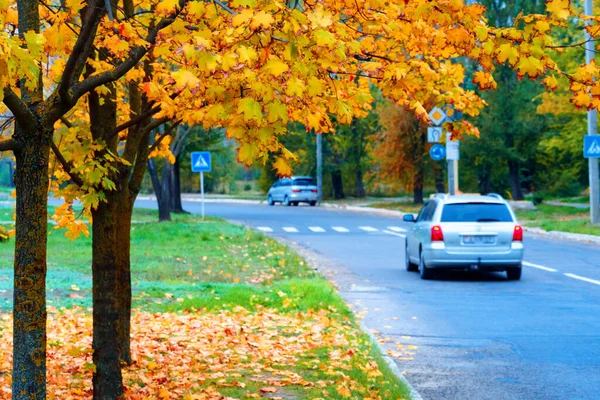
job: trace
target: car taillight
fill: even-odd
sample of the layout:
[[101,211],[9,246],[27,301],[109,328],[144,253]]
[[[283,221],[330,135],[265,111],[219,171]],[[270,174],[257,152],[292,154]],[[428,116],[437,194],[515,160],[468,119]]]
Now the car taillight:
[[523,240],[523,229],[520,225],[516,225],[513,232],[513,236],[512,241],[522,242]]
[[439,241],[444,241],[444,238],[442,230],[440,226],[438,225],[436,225],[431,228],[431,240],[432,242]]
[[295,189],[291,191],[294,193],[299,193],[302,191],[298,189]]
[[316,189],[311,190],[312,193],[318,193],[318,190]]

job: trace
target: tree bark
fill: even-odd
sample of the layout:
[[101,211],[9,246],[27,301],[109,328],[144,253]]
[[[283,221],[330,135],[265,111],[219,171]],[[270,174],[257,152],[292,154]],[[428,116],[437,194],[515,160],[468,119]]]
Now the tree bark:
[[434,174],[435,185],[437,193],[445,193],[446,191],[444,176],[444,169],[440,163],[436,163],[436,165],[434,171],[435,176]]
[[334,194],[334,198],[336,199],[340,199],[345,198],[344,190],[343,189],[343,185],[342,174],[340,170],[335,170],[331,172],[332,182],[332,186]]
[[182,207],[181,192],[180,163],[180,159],[178,155],[175,162],[172,167],[171,182],[171,211],[177,213],[187,213]]
[[424,171],[424,167],[423,163],[418,164],[413,177],[413,204],[423,204],[423,193]]
[[12,387],[13,399],[46,399],[46,287],[47,215],[48,165],[52,127],[36,132],[25,132],[17,123],[14,136],[23,142],[23,149],[15,152],[17,167],[15,175],[16,193],[16,232],[15,245],[13,313],[14,320],[13,335],[13,374]]
[[170,177],[171,173],[170,170],[172,165],[166,159],[163,163],[162,173],[160,178],[153,159],[148,161],[148,162],[148,169],[151,177],[153,188],[157,201],[159,212],[159,222],[169,221],[171,220],[170,209],[170,201],[169,197],[170,187]]
[[114,194],[108,194],[106,202],[101,202],[96,210],[92,210],[93,225],[92,258],[93,292],[93,361],[96,368],[93,376],[94,400],[114,400],[123,395],[123,390],[117,327],[119,305],[116,293],[118,278],[116,265],[116,258],[117,250],[116,245],[118,221],[116,219],[116,207],[115,202],[111,201]]
[[356,196],[360,198],[362,198],[366,196],[364,185],[363,177],[363,173],[361,168],[356,169]]
[[119,193],[120,200],[117,205],[116,215],[119,222],[116,233],[116,250],[117,280],[118,316],[117,331],[121,362],[127,365],[132,365],[131,346],[131,311],[132,303],[131,280],[130,246],[131,240],[131,224],[133,208],[133,203],[128,190]]
[[520,171],[520,166],[518,161],[508,161],[509,171],[509,175],[513,200],[519,201],[524,200],[524,196],[521,188]]

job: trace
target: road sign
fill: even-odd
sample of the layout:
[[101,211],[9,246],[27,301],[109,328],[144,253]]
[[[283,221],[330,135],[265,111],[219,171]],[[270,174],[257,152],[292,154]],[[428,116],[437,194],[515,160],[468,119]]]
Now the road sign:
[[192,152],[191,155],[192,160],[191,161],[192,168],[192,172],[211,172],[211,157],[210,152]]
[[447,131],[446,138],[446,159],[449,160],[459,160],[460,158],[459,145],[460,141],[452,141],[451,138],[451,134]]
[[437,126],[441,125],[444,121],[446,117],[446,116],[445,112],[441,109],[437,107],[435,107],[430,111],[429,116],[432,122]]
[[431,147],[430,151],[430,155],[433,160],[438,161],[443,160],[446,155],[446,150],[443,145],[439,144],[435,144]]
[[428,127],[428,142],[431,143],[438,143],[441,141],[442,133],[442,128],[440,127]]
[[584,135],[584,158],[600,158],[600,135]]

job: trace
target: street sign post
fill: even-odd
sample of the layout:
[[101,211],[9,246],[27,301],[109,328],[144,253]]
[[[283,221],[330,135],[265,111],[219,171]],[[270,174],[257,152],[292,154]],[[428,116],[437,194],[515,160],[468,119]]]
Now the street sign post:
[[430,155],[433,160],[438,161],[442,160],[445,158],[446,154],[446,150],[443,145],[439,144],[435,144],[431,147],[430,151]]
[[451,160],[459,160],[460,158],[459,146],[460,142],[458,141],[453,141],[452,142],[450,133],[446,133],[446,159],[450,161]]
[[442,135],[442,128],[440,127],[428,127],[427,134],[428,132],[428,142],[431,143],[438,143],[441,141]]
[[204,185],[203,172],[211,172],[211,156],[210,152],[191,152],[191,162],[192,172],[199,172],[200,174],[201,203],[202,220],[204,220]]
[[584,158],[600,158],[600,135],[584,135]]

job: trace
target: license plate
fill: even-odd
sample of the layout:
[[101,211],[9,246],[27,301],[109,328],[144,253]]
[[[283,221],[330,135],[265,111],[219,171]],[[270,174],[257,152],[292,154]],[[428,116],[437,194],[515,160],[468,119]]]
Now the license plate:
[[492,235],[465,235],[461,238],[463,238],[463,244],[470,245],[488,245],[495,244],[496,240],[496,237]]

